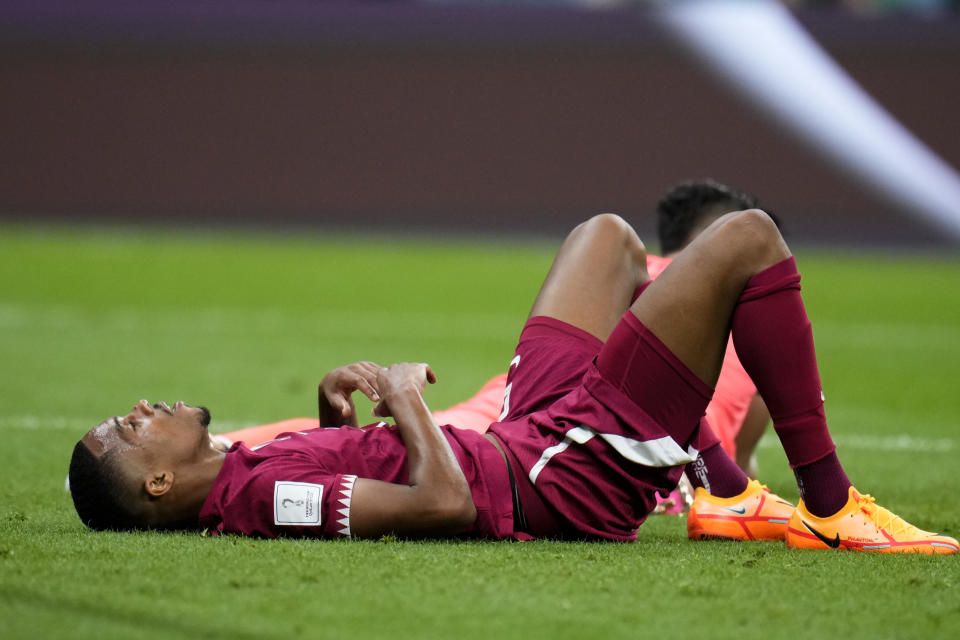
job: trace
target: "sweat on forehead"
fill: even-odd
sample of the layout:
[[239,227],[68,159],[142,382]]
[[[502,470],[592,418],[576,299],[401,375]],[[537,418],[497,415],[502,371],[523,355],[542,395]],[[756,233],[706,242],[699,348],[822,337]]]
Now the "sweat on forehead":
[[102,457],[105,453],[113,451],[119,451],[131,448],[133,447],[121,438],[117,429],[117,417],[112,417],[105,420],[89,431],[81,440],[93,455],[98,458]]

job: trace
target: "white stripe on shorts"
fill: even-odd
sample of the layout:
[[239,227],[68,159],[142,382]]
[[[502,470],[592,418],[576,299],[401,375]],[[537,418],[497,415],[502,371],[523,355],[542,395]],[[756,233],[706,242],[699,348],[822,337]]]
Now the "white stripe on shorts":
[[534,485],[540,473],[554,456],[564,451],[573,443],[584,444],[597,435],[611,446],[615,451],[628,460],[649,467],[667,467],[694,462],[699,452],[691,446],[686,451],[668,435],[654,440],[641,441],[614,434],[599,433],[589,426],[581,425],[568,431],[563,441],[558,444],[545,449],[537,463],[531,469],[528,477]]
[[669,435],[653,440],[640,441],[613,434],[598,434],[607,442],[622,456],[630,461],[650,467],[668,467],[691,463],[697,458],[698,451],[691,446],[686,451],[674,440]]

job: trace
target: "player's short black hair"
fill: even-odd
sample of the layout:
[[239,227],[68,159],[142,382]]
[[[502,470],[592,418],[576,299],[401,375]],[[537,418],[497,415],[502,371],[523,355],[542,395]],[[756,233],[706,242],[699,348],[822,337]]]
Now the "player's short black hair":
[[88,527],[94,530],[113,530],[120,531],[144,528],[139,519],[126,505],[120,474],[112,457],[109,453],[98,459],[82,441],[76,444],[71,458],[69,470],[69,487],[75,508],[82,522]]
[[[757,208],[763,208],[755,197],[732,187],[709,178],[702,178],[681,183],[675,186],[662,197],[657,206],[657,230],[662,254],[668,254],[680,250],[691,240],[690,234],[706,216],[716,216],[735,211]],[[764,209],[779,226],[779,222],[773,213]]]

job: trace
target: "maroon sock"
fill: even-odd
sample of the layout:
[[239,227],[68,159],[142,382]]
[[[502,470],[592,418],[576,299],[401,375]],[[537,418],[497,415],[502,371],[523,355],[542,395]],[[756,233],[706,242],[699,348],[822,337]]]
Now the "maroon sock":
[[689,480],[694,487],[702,487],[712,495],[723,498],[733,497],[743,492],[748,484],[748,478],[722,448],[718,443],[699,453],[695,461],[686,465],[685,471]]
[[794,469],[800,494],[808,511],[817,517],[827,517],[839,511],[846,503],[848,499],[848,489],[851,484],[840,463],[836,453],[832,452],[825,457],[810,464],[799,466]]
[[[821,384],[817,366],[811,327],[800,293],[800,278],[794,258],[791,257],[757,274],[749,280],[733,313],[732,333],[737,355],[768,407],[777,433],[791,466],[795,470],[805,503],[820,505],[846,502],[849,482],[834,453],[835,447],[826,425]],[[832,455],[833,463],[814,464]],[[808,476],[825,473],[823,478],[814,480]]]

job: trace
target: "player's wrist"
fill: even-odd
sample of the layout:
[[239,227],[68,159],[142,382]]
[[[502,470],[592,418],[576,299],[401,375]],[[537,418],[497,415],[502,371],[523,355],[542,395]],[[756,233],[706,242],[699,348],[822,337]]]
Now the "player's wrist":
[[386,402],[401,400],[411,400],[422,399],[421,387],[412,381],[405,381],[395,386],[391,386],[387,389],[381,392],[381,396]]

